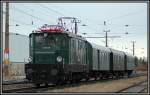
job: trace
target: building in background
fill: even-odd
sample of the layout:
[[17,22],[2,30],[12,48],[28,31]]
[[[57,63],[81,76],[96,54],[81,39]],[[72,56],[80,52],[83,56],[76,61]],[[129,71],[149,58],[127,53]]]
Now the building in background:
[[[29,54],[29,37],[28,36],[16,33],[10,33],[9,40],[9,47],[10,45],[9,52],[9,59],[11,63],[23,63],[27,62],[27,61]],[[3,33],[3,54],[4,56],[5,41],[5,36],[4,35],[6,34]]]
[[[10,33],[9,36],[9,59],[10,65],[9,67],[10,77],[5,78],[7,77],[3,74],[3,80],[6,81],[4,80],[9,80],[19,78],[23,76],[23,77],[25,76],[24,71],[24,64],[28,62],[29,52],[29,37],[26,35],[24,35],[16,33]],[[5,42],[5,33],[3,33],[3,55],[4,56]],[[3,66],[3,72],[5,68]],[[3,56],[3,58],[4,61],[4,57]]]

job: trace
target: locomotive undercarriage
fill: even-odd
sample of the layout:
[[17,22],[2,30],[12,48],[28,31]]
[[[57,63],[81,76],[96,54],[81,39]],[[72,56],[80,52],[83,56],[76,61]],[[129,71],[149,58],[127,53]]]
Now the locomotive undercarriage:
[[112,78],[113,79],[117,79],[125,76],[128,77],[131,75],[132,71],[133,70],[122,70],[118,71],[120,70],[116,71],[108,70],[99,71],[97,70],[93,70],[95,71],[90,71],[89,75],[88,73],[89,78],[94,78],[94,80],[107,79]]
[[[35,84],[37,85],[35,86],[39,86],[39,85],[44,83],[44,84],[48,85],[50,83],[58,84],[62,84],[69,81],[70,82],[76,82],[81,80],[82,79],[87,77],[87,75],[86,75],[88,72],[88,67],[85,65],[70,65],[64,64],[66,65],[60,64],[25,64],[25,69],[26,77],[27,79]],[[81,68],[80,69],[76,69],[77,68]],[[72,68],[76,68],[74,69]]]
[[[44,83],[46,86],[50,83],[57,84],[63,84],[67,82],[73,83],[74,82],[78,82],[83,79],[87,80],[86,81],[92,78],[94,78],[94,80],[104,79],[113,78],[117,78],[117,79],[122,77],[126,75],[127,76],[129,76],[130,75],[132,71],[88,71],[88,69],[87,65],[77,65],[65,64],[63,67],[63,64],[25,64],[25,68],[26,77],[29,81],[33,82],[36,86],[39,86]],[[76,68],[80,68],[81,69],[76,69]]]

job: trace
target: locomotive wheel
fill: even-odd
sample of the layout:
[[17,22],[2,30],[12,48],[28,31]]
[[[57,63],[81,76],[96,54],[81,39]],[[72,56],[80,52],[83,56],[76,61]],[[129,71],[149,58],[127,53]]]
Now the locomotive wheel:
[[71,83],[76,83],[80,82],[80,76],[79,76],[76,74],[72,74],[72,78]]
[[64,77],[59,77],[59,79],[58,79],[56,84],[59,85],[63,85],[65,82]]
[[125,79],[126,78],[128,78],[128,73],[126,71],[124,74]]
[[117,73],[115,73],[115,79],[119,79],[119,74]]
[[81,79],[80,78],[76,78],[78,79],[75,79],[75,83],[79,83]]
[[128,71],[127,74],[128,72],[128,77],[130,77],[132,73],[132,71]]
[[89,79],[89,76],[86,76],[85,80],[86,78],[86,81],[89,81],[90,77]]
[[94,78],[95,82],[97,79],[96,75]]
[[40,83],[36,83],[35,85],[38,89],[40,87]]
[[45,83],[45,87],[48,87],[48,83]]

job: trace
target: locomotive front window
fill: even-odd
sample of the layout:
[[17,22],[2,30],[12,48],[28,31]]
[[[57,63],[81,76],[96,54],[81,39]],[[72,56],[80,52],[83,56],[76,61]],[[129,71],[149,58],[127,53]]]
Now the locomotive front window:
[[36,36],[35,40],[37,44],[42,44],[44,41],[44,37],[42,36]]
[[36,35],[35,39],[36,47],[56,47],[65,46],[65,40],[63,35],[57,35],[53,34],[55,35],[52,34],[45,37],[42,33],[41,35]]

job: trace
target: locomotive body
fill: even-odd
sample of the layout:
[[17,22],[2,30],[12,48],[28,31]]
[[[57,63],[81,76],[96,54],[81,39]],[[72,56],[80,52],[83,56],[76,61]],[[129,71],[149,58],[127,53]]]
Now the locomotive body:
[[44,83],[48,83],[50,82],[55,83],[67,80],[71,80],[74,78],[80,78],[78,75],[78,73],[83,74],[88,73],[89,69],[87,64],[89,64],[90,63],[89,58],[87,53],[89,52],[87,47],[87,41],[84,39],[80,37],[73,34],[63,33],[33,33],[29,35],[30,39],[30,60],[29,64],[25,64],[25,69],[26,77],[29,81],[30,80],[36,84]]

